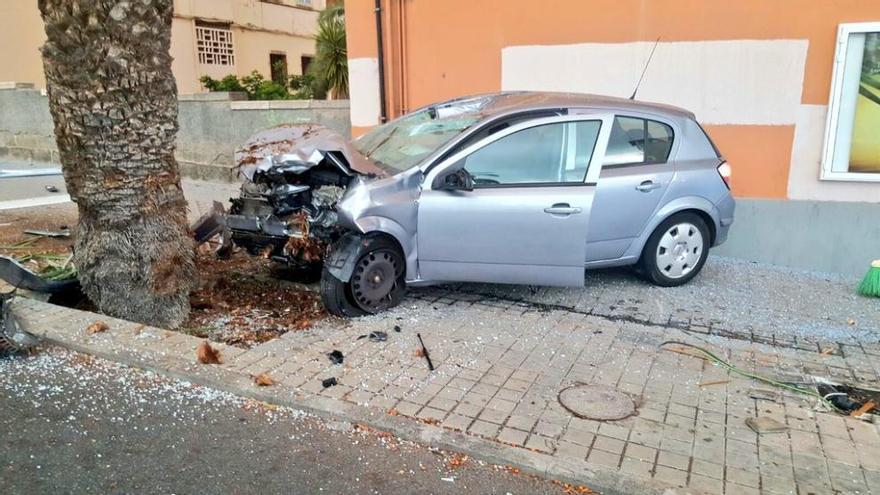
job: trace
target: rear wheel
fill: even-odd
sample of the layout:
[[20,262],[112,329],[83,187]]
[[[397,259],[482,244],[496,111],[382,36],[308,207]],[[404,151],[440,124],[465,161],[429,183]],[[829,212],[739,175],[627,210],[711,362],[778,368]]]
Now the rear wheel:
[[341,281],[326,269],[322,272],[321,283],[322,300],[328,311],[338,316],[353,317],[377,313],[397,305],[402,300],[405,289],[405,264],[403,255],[395,243],[386,237],[377,236],[367,238],[360,250],[351,278],[348,282]]
[[644,248],[640,263],[640,271],[644,278],[657,285],[669,287],[683,285],[696,276],[701,270],[707,258],[710,241],[708,226],[699,215],[687,212],[674,215],[662,222],[651,235]]

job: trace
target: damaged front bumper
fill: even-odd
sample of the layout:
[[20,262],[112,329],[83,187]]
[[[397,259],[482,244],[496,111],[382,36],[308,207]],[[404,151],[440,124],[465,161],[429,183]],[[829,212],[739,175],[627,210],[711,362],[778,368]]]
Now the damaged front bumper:
[[313,268],[321,264],[327,256],[331,245],[343,237],[347,230],[339,225],[336,206],[348,189],[364,179],[384,174],[353,149],[348,141],[325,127],[314,125],[278,126],[256,134],[235,153],[243,183],[240,196],[232,200],[228,213],[217,207],[192,227],[197,241],[201,242],[222,232],[226,239],[250,253],[298,268]]

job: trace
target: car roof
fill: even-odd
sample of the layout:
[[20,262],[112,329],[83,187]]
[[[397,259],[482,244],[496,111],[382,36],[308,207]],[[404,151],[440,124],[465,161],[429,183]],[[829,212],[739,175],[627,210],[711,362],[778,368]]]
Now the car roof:
[[459,102],[472,101],[481,101],[479,112],[483,118],[487,118],[515,112],[553,108],[599,108],[617,111],[641,111],[661,114],[673,118],[695,118],[693,113],[684,109],[674,106],[615,97],[589,94],[553,92],[521,91],[510,91],[476,95],[454,99],[440,104],[437,106],[454,105]]

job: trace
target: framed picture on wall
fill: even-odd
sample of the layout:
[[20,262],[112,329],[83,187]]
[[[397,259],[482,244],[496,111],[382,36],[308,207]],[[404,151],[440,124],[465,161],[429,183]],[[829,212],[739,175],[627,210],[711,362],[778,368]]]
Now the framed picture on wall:
[[826,180],[867,181],[880,182],[880,22],[843,24],[839,26],[825,136],[821,179]]

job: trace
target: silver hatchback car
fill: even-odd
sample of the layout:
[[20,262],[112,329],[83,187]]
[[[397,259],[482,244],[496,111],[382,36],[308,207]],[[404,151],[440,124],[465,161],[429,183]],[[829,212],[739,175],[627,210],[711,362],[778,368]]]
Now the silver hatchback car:
[[723,242],[733,221],[735,204],[729,190],[730,168],[691,113],[679,108],[615,98],[575,94],[512,92],[462,98],[428,106],[380,126],[351,143],[324,127],[312,125],[281,126],[256,134],[236,154],[245,181],[224,222],[233,243],[307,273],[320,274],[323,302],[331,313],[350,317],[377,312],[399,303],[407,286],[456,281],[569,286],[583,286],[585,269],[633,264],[644,278],[663,287],[684,284],[699,273],[711,247]]

